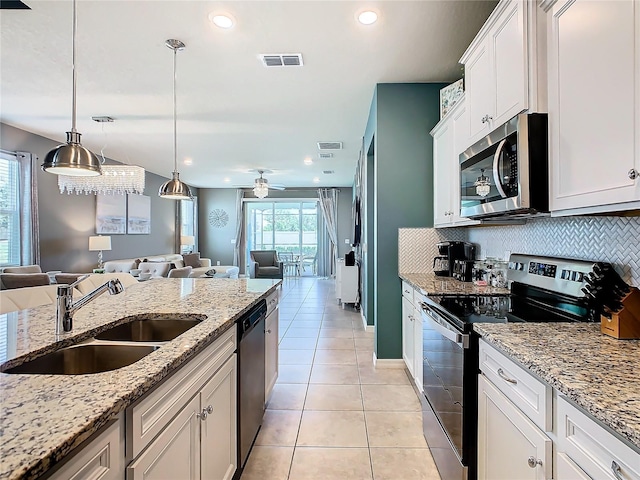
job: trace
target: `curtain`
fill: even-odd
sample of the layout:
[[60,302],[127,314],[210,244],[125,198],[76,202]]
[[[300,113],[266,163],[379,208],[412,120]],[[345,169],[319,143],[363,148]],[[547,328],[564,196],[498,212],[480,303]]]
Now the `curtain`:
[[328,249],[328,255],[325,255],[324,262],[324,268],[325,272],[324,276],[335,275],[338,256],[337,218],[337,204],[339,190],[335,189],[319,189],[318,194],[320,209],[322,214],[322,218],[324,222],[325,230],[329,240],[329,245],[324,245],[325,253]]
[[234,257],[233,266],[240,266],[241,260],[241,254],[240,256],[242,242],[243,226],[243,205],[244,191],[241,189],[236,189],[236,230],[234,252]]
[[20,207],[20,211],[21,265],[40,264],[40,246],[39,227],[38,204],[37,175],[37,157],[27,152],[17,152],[16,156],[20,166]]

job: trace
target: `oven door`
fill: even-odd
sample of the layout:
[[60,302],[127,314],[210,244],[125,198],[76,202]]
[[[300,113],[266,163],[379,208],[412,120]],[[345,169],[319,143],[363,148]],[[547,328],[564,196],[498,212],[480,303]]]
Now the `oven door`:
[[[458,330],[446,319],[449,314],[431,303],[422,302],[423,336],[423,380],[424,394],[444,432],[461,465],[466,465],[466,457],[464,432],[464,402],[465,363],[469,348],[469,335]],[[425,432],[425,437],[430,432]]]

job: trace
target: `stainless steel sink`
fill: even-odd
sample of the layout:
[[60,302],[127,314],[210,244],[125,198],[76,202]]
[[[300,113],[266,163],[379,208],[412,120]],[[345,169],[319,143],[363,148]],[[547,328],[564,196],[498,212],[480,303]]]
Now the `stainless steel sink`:
[[124,367],[132,364],[160,347],[156,345],[135,345],[101,344],[83,344],[66,348],[47,354],[4,371],[4,373],[15,374],[38,374],[71,375],[89,374],[109,371]]
[[126,323],[114,327],[103,332],[95,337],[98,340],[124,341],[137,342],[164,342],[172,340],[203,321],[205,317],[201,315],[182,315],[178,318],[166,317],[154,315],[153,317],[143,318],[136,318]]

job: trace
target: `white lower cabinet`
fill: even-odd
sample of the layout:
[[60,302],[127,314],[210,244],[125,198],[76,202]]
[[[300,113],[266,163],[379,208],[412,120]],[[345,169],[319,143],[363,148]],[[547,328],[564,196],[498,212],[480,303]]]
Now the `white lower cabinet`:
[[483,480],[515,479],[524,480],[540,480],[552,478],[552,441],[504,395],[482,375],[478,376],[479,399],[478,404],[478,479]]
[[591,478],[574,462],[564,453],[557,452],[554,458],[555,466],[554,480],[591,480]]
[[200,446],[200,398],[197,396],[192,399],[138,458],[127,468],[126,475],[127,480],[164,480],[168,479],[197,480],[201,479],[200,470],[201,451]]
[[413,373],[414,381],[419,392],[423,392],[423,342],[422,321],[422,317],[419,311],[414,307],[413,331],[414,341],[414,369]]
[[123,478],[125,465],[124,460],[124,420],[121,415],[117,421],[93,439],[90,439],[88,444],[80,448],[79,452],[72,457],[48,476],[49,480],[82,480],[86,479],[105,480],[119,480]]
[[412,377],[415,377],[414,367],[415,363],[415,345],[414,314],[415,314],[413,305],[406,296],[402,296],[402,354],[404,362]]
[[231,480],[237,469],[237,398],[236,329],[232,328],[158,387],[126,410],[126,457],[130,462],[126,470],[126,480],[184,479]]
[[265,323],[265,404],[268,402],[278,377],[278,353],[279,331],[279,316],[278,299],[280,288],[267,299],[268,313]]

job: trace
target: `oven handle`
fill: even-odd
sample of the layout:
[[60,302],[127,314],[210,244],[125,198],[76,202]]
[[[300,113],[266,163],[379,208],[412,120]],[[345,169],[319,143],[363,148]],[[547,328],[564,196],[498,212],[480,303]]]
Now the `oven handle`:
[[502,183],[500,178],[499,165],[500,155],[504,146],[506,142],[506,137],[500,143],[494,155],[493,166],[493,172],[494,182],[497,189],[502,198],[508,198],[502,187]]
[[469,335],[460,333],[452,330],[441,324],[434,315],[434,313],[438,313],[436,309],[423,302],[420,302],[424,316],[422,317],[427,320],[432,328],[446,338],[462,347],[464,349],[469,349]]

